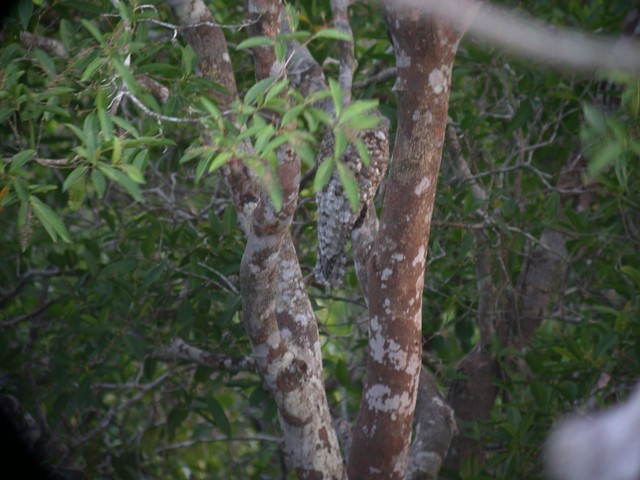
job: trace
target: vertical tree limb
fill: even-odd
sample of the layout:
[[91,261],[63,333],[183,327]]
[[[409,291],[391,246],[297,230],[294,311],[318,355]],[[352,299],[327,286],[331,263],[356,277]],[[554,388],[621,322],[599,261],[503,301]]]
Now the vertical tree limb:
[[[344,41],[339,42],[340,55],[339,74],[339,82],[343,95],[343,101],[344,105],[348,105],[351,100],[352,91],[351,90],[354,72],[357,65],[354,55],[354,40],[350,42]],[[333,15],[333,24],[337,29],[353,38],[353,36],[349,21],[348,11],[348,7],[351,2],[350,0],[331,0],[331,7]]]
[[385,2],[383,14],[394,43],[398,76],[395,88],[398,98],[398,129],[389,183],[386,188],[379,233],[374,245],[368,272],[369,323],[369,350],[363,395],[348,466],[349,475],[354,478],[372,477],[389,479],[404,478],[407,466],[411,429],[421,365],[421,306],[425,264],[431,218],[446,124],[451,68],[461,33],[442,22],[437,22],[412,10],[400,10]]
[[447,405],[434,380],[426,370],[422,369],[420,376],[416,406],[415,423],[415,438],[411,448],[407,476],[408,480],[437,480],[439,471],[448,451],[452,439],[456,431],[456,425],[453,410]]

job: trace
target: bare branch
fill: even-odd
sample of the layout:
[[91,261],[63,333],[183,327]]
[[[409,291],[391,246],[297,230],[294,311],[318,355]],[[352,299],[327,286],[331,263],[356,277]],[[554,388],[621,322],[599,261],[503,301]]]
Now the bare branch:
[[127,410],[140,400],[149,392],[161,385],[167,380],[178,373],[178,371],[171,370],[166,372],[151,382],[140,386],[137,393],[119,405],[110,409],[100,420],[97,426],[80,437],[75,439],[69,449],[58,463],[55,469],[59,469],[76,448],[87,442],[107,428],[120,413]]
[[364,80],[355,82],[353,83],[353,87],[357,89],[362,89],[372,84],[384,82],[391,79],[396,79],[397,71],[396,67],[390,67],[381,71],[376,74],[369,77]]
[[0,328],[7,328],[14,327],[20,323],[30,320],[36,317],[42,313],[57,301],[56,299],[50,299],[42,303],[32,311],[28,313],[20,315],[11,319],[0,322]]
[[257,373],[257,366],[254,357],[222,355],[211,353],[190,345],[180,338],[176,338],[170,345],[161,349],[157,352],[153,352],[152,357],[159,360],[170,361],[182,360],[192,362],[213,369],[234,372],[250,372]]
[[164,121],[174,123],[198,123],[208,117],[190,118],[168,116],[161,114],[155,112],[151,110],[139,99],[132,93],[123,87],[124,96],[128,98],[139,108],[147,115],[160,121]]
[[20,42],[23,47],[28,48],[40,48],[50,55],[56,57],[68,58],[68,55],[62,43],[57,40],[45,37],[37,36],[29,32],[23,31],[20,34]]

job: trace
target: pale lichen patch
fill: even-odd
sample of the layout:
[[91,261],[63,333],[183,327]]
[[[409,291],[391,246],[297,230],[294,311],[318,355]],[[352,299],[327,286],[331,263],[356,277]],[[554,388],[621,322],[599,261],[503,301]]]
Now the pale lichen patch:
[[438,95],[446,91],[447,87],[447,78],[444,72],[436,67],[429,75],[429,84],[432,89],[434,93]]
[[391,412],[391,419],[395,421],[398,415],[405,415],[411,411],[413,403],[412,399],[408,392],[404,392],[398,395],[392,395],[391,390],[388,386],[381,384],[373,384],[367,391],[365,395],[366,400],[370,409],[385,412]]
[[279,345],[280,341],[280,332],[278,331],[273,331],[267,338],[266,342],[271,348],[275,348]]
[[371,335],[369,342],[369,347],[373,358],[377,363],[382,363],[385,357],[385,340],[383,336],[377,333]]
[[407,361],[407,353],[401,349],[401,345],[391,339],[388,344],[387,355],[391,363],[396,369],[400,371],[404,371],[408,366]]
[[399,68],[406,68],[410,66],[411,64],[411,57],[403,50],[399,48],[396,51],[396,66]]
[[431,180],[427,177],[423,177],[419,183],[414,190],[415,195],[419,196],[423,194],[429,187],[431,183]]
[[396,252],[397,253],[392,254],[391,259],[396,262],[400,262],[405,259],[405,258],[404,254]]
[[422,265],[424,263],[425,259],[425,250],[424,246],[420,246],[418,253],[412,262],[412,266],[415,267],[418,265]]
[[391,269],[387,268],[386,268],[382,271],[381,276],[381,280],[384,281],[388,280],[392,274],[393,272]]

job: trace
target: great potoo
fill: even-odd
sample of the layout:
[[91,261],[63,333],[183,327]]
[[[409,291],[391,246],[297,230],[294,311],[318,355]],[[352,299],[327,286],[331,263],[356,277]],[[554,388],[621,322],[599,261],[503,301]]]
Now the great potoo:
[[[337,287],[343,282],[346,266],[346,245],[352,230],[360,216],[366,214],[366,207],[374,197],[377,189],[385,175],[389,160],[389,122],[385,117],[381,117],[378,127],[357,133],[357,137],[363,140],[369,152],[370,162],[368,166],[363,163],[355,147],[350,144],[339,160],[350,168],[357,181],[359,189],[359,211],[353,211],[340,181],[338,172],[334,171],[330,180],[316,196],[318,224],[318,254],[314,272],[317,281],[328,286]],[[334,150],[334,136],[329,132],[322,141],[318,154],[319,162],[331,156]]]

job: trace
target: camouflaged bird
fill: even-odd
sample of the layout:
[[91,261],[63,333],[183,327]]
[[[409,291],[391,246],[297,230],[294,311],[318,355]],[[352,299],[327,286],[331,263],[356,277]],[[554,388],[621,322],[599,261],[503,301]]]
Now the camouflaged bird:
[[[314,272],[317,282],[334,288],[340,286],[343,280],[346,268],[346,246],[354,226],[360,217],[365,215],[367,206],[373,199],[378,187],[384,178],[389,161],[389,122],[385,117],[381,117],[378,127],[357,133],[357,137],[363,141],[369,152],[370,162],[368,166],[363,163],[355,147],[349,144],[340,161],[350,168],[357,182],[359,190],[359,211],[353,211],[340,181],[338,172],[334,171],[328,183],[316,196],[317,208],[318,255]],[[317,159],[318,163],[334,154],[334,136],[329,132],[321,143]]]

